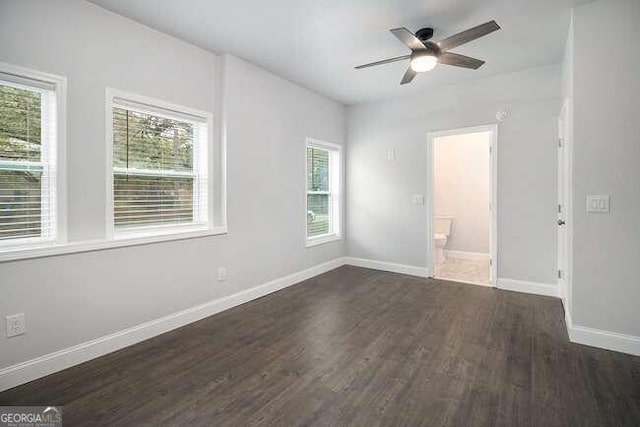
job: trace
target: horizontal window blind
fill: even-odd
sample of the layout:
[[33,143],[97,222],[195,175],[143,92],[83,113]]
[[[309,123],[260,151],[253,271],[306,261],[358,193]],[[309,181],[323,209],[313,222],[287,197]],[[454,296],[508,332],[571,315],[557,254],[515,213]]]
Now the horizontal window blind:
[[0,170],[0,239],[11,239],[29,237],[39,237],[42,233],[42,199],[41,195],[42,179],[42,173],[6,170]]
[[0,243],[20,242],[26,239],[54,238],[55,234],[55,155],[55,91],[43,87],[43,82],[34,82],[34,86],[28,86],[29,79],[14,76],[9,80],[0,80]]
[[312,147],[307,147],[307,237],[316,237],[334,234],[334,202],[331,190],[331,154],[329,150]]
[[116,227],[188,223],[194,220],[194,205],[193,193],[194,181],[192,177],[137,176],[131,176],[124,174],[114,174],[114,201],[115,223]]
[[[147,105],[121,101],[113,106],[113,196],[114,227],[116,231],[149,227],[192,224],[206,222],[207,200],[206,187],[207,173],[201,145],[206,143],[206,123],[197,121],[188,121],[182,116],[171,118],[173,111],[163,111],[158,107],[151,108]],[[152,110],[145,113],[145,108]]]

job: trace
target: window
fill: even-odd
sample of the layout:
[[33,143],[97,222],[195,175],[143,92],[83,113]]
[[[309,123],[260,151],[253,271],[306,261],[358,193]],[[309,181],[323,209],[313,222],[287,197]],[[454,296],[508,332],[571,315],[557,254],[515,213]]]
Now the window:
[[211,120],[208,114],[133,95],[111,92],[111,163],[112,225],[114,233],[118,238],[130,235],[169,233],[209,228],[208,165],[208,150]]
[[307,195],[306,229],[307,247],[339,239],[340,233],[340,146],[328,143],[316,141],[308,139],[306,150],[306,176]]
[[61,204],[58,188],[62,180],[58,168],[60,164],[59,159],[59,103],[64,93],[64,79],[0,63],[0,248],[13,249],[58,242],[64,237],[61,231],[59,204]]

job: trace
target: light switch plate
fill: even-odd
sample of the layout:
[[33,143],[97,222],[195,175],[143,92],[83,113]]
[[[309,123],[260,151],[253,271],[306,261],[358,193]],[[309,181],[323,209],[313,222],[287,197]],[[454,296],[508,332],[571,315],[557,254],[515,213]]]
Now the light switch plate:
[[610,209],[610,195],[588,195],[586,198],[586,211],[592,213],[609,213]]
[[394,149],[387,149],[386,151],[387,155],[387,159],[393,161],[391,160],[396,160],[396,150]]
[[424,203],[424,196],[422,195],[413,195],[413,204],[416,205],[423,205]]

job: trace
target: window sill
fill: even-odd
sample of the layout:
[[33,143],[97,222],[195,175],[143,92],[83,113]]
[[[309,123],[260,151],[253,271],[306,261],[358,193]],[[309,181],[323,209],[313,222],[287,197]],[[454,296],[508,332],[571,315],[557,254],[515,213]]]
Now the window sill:
[[307,238],[306,240],[305,247],[308,247],[307,248],[316,246],[335,241],[341,240],[341,236],[338,234],[333,234],[335,235],[330,235],[320,236],[312,238]]
[[197,238],[218,235],[227,233],[227,226],[222,227],[151,235],[141,235],[119,236],[115,239],[111,239],[87,241],[14,248],[0,252],[0,262],[4,262],[69,254],[104,250],[116,248],[149,244],[170,241]]

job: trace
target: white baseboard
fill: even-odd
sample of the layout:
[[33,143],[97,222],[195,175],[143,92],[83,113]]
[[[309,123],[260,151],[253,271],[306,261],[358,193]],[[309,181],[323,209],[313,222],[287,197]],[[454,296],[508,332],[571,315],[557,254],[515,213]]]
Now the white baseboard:
[[1,369],[0,370],[0,392],[54,373],[132,345],[194,322],[300,282],[334,269],[345,264],[345,258],[338,258],[249,289],[156,319],[92,340]]
[[565,307],[565,319],[569,340],[574,343],[594,347],[640,356],[640,337],[612,332],[598,329],[574,325],[570,312]]
[[477,261],[487,261],[490,259],[490,255],[487,253],[469,252],[465,251],[451,250],[444,250],[444,253],[447,258],[457,259],[461,259]]
[[572,325],[572,319],[567,302],[567,298],[561,298],[561,302],[563,307],[566,327],[567,327],[567,331]]
[[[311,278],[346,264],[356,266],[429,278],[428,268],[345,256],[271,281],[247,290],[193,307],[83,343],[4,368],[0,370],[0,391],[6,390],[132,345],[194,322]],[[571,342],[637,355],[640,355],[640,337],[621,334],[580,326],[572,324],[570,313],[566,312],[567,328]],[[558,297],[558,287],[554,285],[508,279],[498,279],[498,287],[502,289]]]
[[348,265],[373,269],[404,274],[422,277],[429,277],[429,273],[428,268],[388,262],[352,257],[345,257],[344,263]]
[[526,293],[555,297],[559,298],[559,292],[558,285],[554,284],[549,284],[534,282],[502,278],[497,278],[497,287],[501,289]]
[[567,327],[570,341],[574,343],[616,351],[633,355],[640,356],[640,337],[580,326],[567,324]]
[[509,279],[498,279],[498,287],[502,289],[557,297],[561,299],[564,309],[565,319],[569,340],[574,343],[640,356],[640,337],[612,332],[598,329],[575,325],[567,305],[566,295],[562,295],[562,292],[557,285],[544,284],[531,282],[527,282]]

